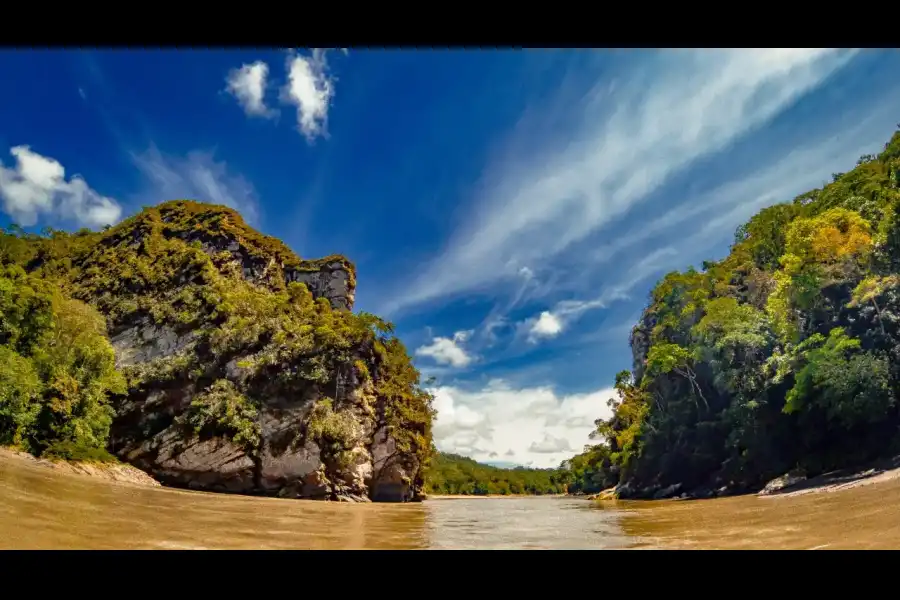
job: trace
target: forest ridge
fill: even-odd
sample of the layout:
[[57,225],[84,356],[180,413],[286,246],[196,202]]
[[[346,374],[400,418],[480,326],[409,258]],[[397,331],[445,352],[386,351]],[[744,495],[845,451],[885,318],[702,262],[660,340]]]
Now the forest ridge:
[[786,202],[765,208],[737,230],[730,253],[725,259],[664,276],[652,290],[649,303],[630,337],[634,368],[617,374],[611,418],[597,420],[593,436],[600,442],[564,463],[572,478],[571,491],[595,492],[614,486],[619,497],[709,496],[758,490],[770,479],[794,468],[810,476],[900,452],[900,231],[900,132],[895,133],[879,155],[863,155],[849,172],[833,174],[831,183]]

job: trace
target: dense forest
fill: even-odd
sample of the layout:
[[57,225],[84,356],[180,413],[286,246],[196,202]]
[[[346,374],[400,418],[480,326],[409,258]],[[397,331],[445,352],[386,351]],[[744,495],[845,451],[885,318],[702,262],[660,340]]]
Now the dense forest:
[[436,453],[426,474],[426,489],[429,494],[442,495],[538,495],[565,493],[568,473],[557,469],[533,469],[522,467],[507,469],[479,463],[470,458],[448,453]]
[[631,334],[634,369],[617,374],[612,418],[596,421],[595,444],[563,465],[574,479],[569,491],[594,492],[615,486],[619,497],[709,496],[757,490],[772,478],[794,469],[811,476],[900,452],[900,170],[900,132],[896,132],[880,154],[861,157],[852,171],[833,174],[831,183],[759,212],[738,230],[727,258],[664,276],[652,290],[649,303]]
[[[227,440],[248,466],[236,485],[230,472],[222,471],[220,480],[234,491],[258,491],[263,453],[305,452],[312,447],[323,466],[304,480],[307,489],[348,490],[347,495],[367,493],[358,466],[367,459],[375,430],[390,436],[393,449],[375,474],[420,490],[431,450],[431,396],[419,385],[419,374],[389,323],[369,314],[347,311],[355,286],[354,266],[341,256],[312,261],[300,259],[280,241],[252,230],[232,209],[187,201],[174,201],[150,208],[104,231],[28,233],[15,226],[0,231],[0,444],[17,446],[36,455],[95,460],[110,459],[109,450],[147,447],[150,440],[179,438],[180,447],[211,438]],[[287,441],[265,439],[264,420],[283,420],[281,408],[296,406],[306,418],[285,423]],[[300,279],[312,273],[314,283],[337,272],[343,296],[334,299],[314,295]],[[156,447],[137,458],[138,466],[172,474],[176,468],[155,463],[161,451]],[[183,479],[192,477],[190,469],[217,469],[212,462],[185,469]],[[272,494],[288,484],[282,478],[271,481]],[[215,460],[217,445],[205,451]]]

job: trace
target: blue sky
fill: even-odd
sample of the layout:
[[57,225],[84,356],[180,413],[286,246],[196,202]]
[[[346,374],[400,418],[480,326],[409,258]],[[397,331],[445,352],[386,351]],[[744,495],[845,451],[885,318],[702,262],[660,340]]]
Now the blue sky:
[[762,207],[791,198],[852,167],[860,155],[879,151],[900,120],[900,55],[895,51],[800,50],[370,51],[0,51],[4,90],[0,101],[0,224],[73,228],[115,222],[149,204],[182,197],[232,205],[260,230],[283,239],[304,258],[343,252],[358,265],[357,308],[390,317],[424,373],[436,377],[437,446],[485,461],[553,466],[582,447],[596,417],[606,415],[613,375],[631,363],[628,335],[654,282],[664,273],[725,255],[736,227]]

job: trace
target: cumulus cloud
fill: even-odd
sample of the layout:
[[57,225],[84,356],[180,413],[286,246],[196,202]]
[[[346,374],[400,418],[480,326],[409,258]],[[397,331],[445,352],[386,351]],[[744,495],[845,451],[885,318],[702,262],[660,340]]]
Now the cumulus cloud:
[[230,70],[226,78],[226,91],[235,97],[240,105],[248,116],[271,117],[275,116],[278,112],[266,106],[265,99],[269,69],[268,65],[262,60]]
[[258,197],[253,185],[241,175],[231,172],[224,161],[217,161],[212,152],[193,151],[185,157],[163,155],[155,146],[143,153],[132,155],[134,163],[147,179],[150,188],[141,195],[148,204],[156,204],[163,201],[177,199],[189,199],[227,206],[239,211],[249,223],[254,224],[258,217]]
[[434,337],[430,344],[419,347],[414,353],[419,356],[429,357],[439,364],[460,368],[468,366],[474,359],[462,346],[470,337],[473,331],[458,331],[451,338],[441,337]]
[[545,337],[549,338],[557,336],[563,329],[563,325],[559,317],[548,311],[542,311],[539,316],[530,326],[529,337],[530,341],[536,341],[540,338]]
[[452,386],[442,386],[432,390],[437,415],[434,427],[434,441],[440,450],[469,456],[481,461],[491,460],[493,453],[502,454],[516,463],[527,464],[531,462],[540,467],[554,467],[590,442],[589,436],[595,419],[610,416],[607,400],[614,395],[613,389],[602,389],[591,393],[562,395],[550,387],[515,387],[497,379],[482,389],[470,390]]
[[287,63],[287,82],[282,90],[282,101],[296,106],[298,128],[310,143],[318,136],[327,136],[328,113],[335,90],[335,80],[329,72],[324,49],[314,49],[310,57],[297,54],[290,56]]
[[764,49],[760,50],[659,52],[642,54],[611,83],[609,77],[586,91],[582,102],[569,108],[581,119],[577,133],[555,140],[536,140],[513,136],[520,144],[509,149],[502,162],[488,166],[484,197],[478,197],[472,220],[453,234],[444,253],[414,281],[411,289],[383,308],[387,312],[443,296],[484,289],[502,280],[518,280],[519,265],[526,264],[533,270],[556,260],[591,235],[632,210],[675,175],[701,159],[723,149],[768,122],[838,70],[854,56],[854,52],[823,49]]
[[118,202],[93,190],[80,175],[74,175],[67,179],[64,167],[59,161],[32,151],[29,146],[21,145],[11,148],[10,152],[15,159],[15,165],[11,167],[4,166],[0,161],[0,196],[3,202],[3,210],[14,220],[25,227],[35,225],[41,217],[47,216],[55,219],[72,221],[82,226],[95,227],[116,223],[123,213]]

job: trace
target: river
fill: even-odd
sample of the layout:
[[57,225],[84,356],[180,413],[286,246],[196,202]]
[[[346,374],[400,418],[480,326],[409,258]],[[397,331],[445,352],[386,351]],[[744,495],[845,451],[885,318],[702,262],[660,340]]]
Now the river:
[[701,501],[621,502],[594,503],[583,499],[526,497],[487,499],[435,499],[416,504],[345,504],[212,494],[116,483],[66,473],[0,455],[0,549],[460,549],[749,548],[821,549],[844,548],[900,548],[900,480],[837,492],[788,498],[742,497]]

